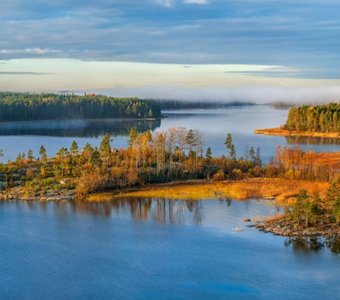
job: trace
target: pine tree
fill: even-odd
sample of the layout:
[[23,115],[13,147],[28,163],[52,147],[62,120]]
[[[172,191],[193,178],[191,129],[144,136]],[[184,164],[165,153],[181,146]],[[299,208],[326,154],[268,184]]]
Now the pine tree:
[[30,148],[28,151],[27,158],[29,162],[32,162],[34,158],[33,156],[33,152]]
[[102,160],[105,160],[109,158],[111,151],[110,140],[110,136],[107,132],[103,137],[99,147],[99,151],[100,157]]
[[134,141],[136,138],[138,134],[136,129],[135,128],[131,128],[129,132],[128,145],[130,147],[132,146]]
[[44,146],[42,145],[41,144],[39,151],[40,159],[42,162],[46,162],[47,158],[46,150]]
[[258,147],[256,151],[255,164],[255,165],[260,166],[262,165],[261,154],[260,147]]
[[208,147],[206,151],[206,154],[205,155],[207,159],[211,159],[212,155],[212,152],[210,147]]
[[236,151],[232,141],[232,137],[230,133],[228,133],[226,137],[225,143],[223,144],[225,144],[228,151],[228,157],[233,160],[236,160]]
[[250,161],[251,160],[254,164],[255,162],[256,157],[255,155],[255,151],[253,147],[254,146],[251,146],[248,153]]
[[70,152],[72,156],[74,156],[78,155],[78,145],[76,141],[73,141],[70,148]]

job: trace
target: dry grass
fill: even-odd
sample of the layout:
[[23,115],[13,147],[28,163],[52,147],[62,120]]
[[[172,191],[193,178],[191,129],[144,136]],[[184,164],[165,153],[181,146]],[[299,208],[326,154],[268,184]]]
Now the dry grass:
[[239,181],[228,181],[216,183],[210,183],[206,182],[195,184],[191,183],[177,186],[175,185],[150,186],[142,189],[125,192],[118,194],[113,194],[107,193],[90,195],[88,201],[101,201],[110,200],[123,197],[150,198],[157,198],[178,199],[189,200],[210,199],[229,198],[241,200],[252,198],[265,198],[276,199],[279,204],[284,205],[288,205],[292,204],[301,189],[306,189],[308,194],[312,194],[318,192],[322,197],[325,193],[330,184],[325,182],[305,181],[265,178],[255,178]]
[[324,166],[328,165],[334,167],[339,168],[340,170],[340,152],[324,152],[322,153],[315,153],[313,157],[313,162],[315,165]]
[[306,136],[315,137],[334,138],[340,138],[340,133],[338,132],[328,133],[318,132],[298,131],[290,131],[285,129],[279,128],[271,128],[267,129],[258,129],[254,131],[257,134],[271,135],[284,136]]

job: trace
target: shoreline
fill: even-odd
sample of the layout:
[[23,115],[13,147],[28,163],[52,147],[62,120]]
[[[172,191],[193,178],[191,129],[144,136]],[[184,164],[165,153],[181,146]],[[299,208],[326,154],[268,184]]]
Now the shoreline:
[[306,237],[320,237],[336,239],[340,239],[340,227],[335,225],[327,224],[318,225],[307,227],[300,226],[294,223],[290,222],[285,218],[284,214],[270,216],[263,220],[255,222],[252,226],[265,233],[270,233],[276,236],[289,237],[305,238]]
[[318,192],[322,195],[326,193],[326,191],[329,186],[329,182],[324,182],[301,180],[293,180],[277,178],[247,178],[249,179],[217,181],[202,180],[176,181],[167,183],[144,185],[146,186],[135,187],[113,191],[106,191],[87,195],[86,201],[97,202],[114,200],[118,198],[165,198],[173,200],[195,200],[214,199],[229,198],[237,200],[260,199],[275,200],[278,205],[283,206],[290,205],[294,202],[296,197],[301,189],[305,189],[311,194]]
[[[321,181],[295,180],[276,178],[257,177],[237,180],[214,181],[203,179],[176,181],[143,185],[139,186],[131,186],[118,189],[108,189],[93,193],[87,195],[82,201],[95,202],[102,202],[114,200],[118,198],[166,198],[172,200],[197,200],[212,199],[229,198],[237,200],[260,199],[275,200],[277,205],[282,206],[288,206],[294,203],[296,197],[301,189],[306,189],[308,193],[312,194],[318,192],[322,195],[324,195],[330,183]],[[25,187],[15,187],[5,191],[0,191],[0,200],[46,201],[71,200],[77,200],[76,197],[75,189],[58,189],[58,191],[51,190],[34,192],[30,193]]]
[[298,131],[290,131],[285,129],[279,128],[269,128],[267,129],[258,129],[254,130],[255,135],[256,134],[268,135],[277,136],[301,136],[310,137],[331,138],[339,138],[340,140],[340,133],[334,132],[328,133],[318,132]]
[[[80,201],[96,203],[108,202],[124,198],[145,198],[194,201],[197,200],[207,200],[232,199],[241,201],[251,199],[262,199],[272,201],[278,206],[285,207],[289,207],[294,203],[300,189],[307,189],[310,194],[318,190],[322,194],[326,193],[329,184],[326,182],[321,182],[272,178],[251,178],[242,180],[213,182],[208,180],[201,180],[179,181],[141,186],[132,187],[116,190],[112,190],[95,193],[88,195],[85,199]],[[284,237],[320,237],[340,239],[340,229],[333,224],[324,224],[306,228],[287,220],[284,214],[280,214],[258,219],[256,217],[243,219],[246,222],[250,222],[249,227],[254,227],[263,232]],[[18,188],[13,189],[0,193],[0,201],[37,201],[41,202],[58,201],[76,201],[74,190],[70,190],[66,189],[55,192],[50,191],[43,193],[28,194],[24,189]]]

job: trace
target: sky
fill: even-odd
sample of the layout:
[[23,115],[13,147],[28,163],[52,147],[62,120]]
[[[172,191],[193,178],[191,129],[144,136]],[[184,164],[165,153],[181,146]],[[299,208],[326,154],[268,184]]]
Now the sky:
[[60,91],[93,92],[117,96],[130,96],[195,100],[241,100],[261,102],[276,101],[340,101],[340,4],[337,0],[177,0],[1,0],[0,5],[0,91],[13,91],[56,92]]

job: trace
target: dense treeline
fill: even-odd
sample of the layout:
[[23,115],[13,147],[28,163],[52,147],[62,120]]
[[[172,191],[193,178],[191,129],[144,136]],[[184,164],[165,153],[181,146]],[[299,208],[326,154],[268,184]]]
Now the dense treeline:
[[111,118],[159,118],[161,115],[160,107],[158,103],[154,101],[148,101],[135,98],[116,98],[99,95],[95,95],[91,94],[82,96],[65,94],[41,94],[19,93],[5,93],[0,93],[0,121],[44,120],[63,119],[72,119],[81,118],[88,119]]
[[340,224],[340,187],[337,183],[333,183],[328,190],[326,196],[322,199],[319,194],[309,195],[307,194],[306,190],[301,190],[294,205],[293,205],[292,209],[287,211],[287,221],[290,222],[292,221],[297,223],[300,228],[302,226],[306,228],[317,225],[321,223],[321,225],[326,220],[339,226]]
[[320,132],[328,133],[333,132],[340,132],[340,102],[338,103],[332,103],[325,105],[310,106],[306,106],[292,107],[289,111],[287,119],[284,128],[290,131],[297,131]]
[[207,100],[203,102],[201,101],[194,101],[174,100],[152,100],[159,104],[162,110],[181,109],[205,109],[212,108],[210,109],[219,108],[238,107],[245,106],[256,105],[255,103],[251,102],[242,102],[238,101],[226,102],[220,102]]
[[249,148],[246,157],[237,158],[236,151],[230,133],[225,138],[226,154],[220,157],[213,157],[210,147],[204,151],[200,132],[183,128],[172,128],[166,131],[157,132],[152,135],[149,131],[139,134],[133,128],[130,132],[128,146],[124,148],[114,149],[110,147],[110,136],[106,133],[98,149],[88,144],[82,149],[78,149],[77,143],[73,142],[70,149],[61,148],[54,158],[47,159],[45,148],[41,145],[39,159],[34,158],[32,151],[18,155],[16,161],[1,166],[2,181],[5,188],[9,188],[25,183],[26,187],[34,190],[47,189],[56,184],[56,189],[60,188],[60,182],[73,188],[75,187],[79,197],[103,189],[113,189],[149,183],[165,182],[192,179],[210,179],[218,181],[228,179],[241,179],[255,177],[263,177],[328,181],[339,181],[339,162],[325,162],[325,157],[313,152],[303,152],[297,148],[277,148],[276,159],[267,165],[261,165],[260,149]]

